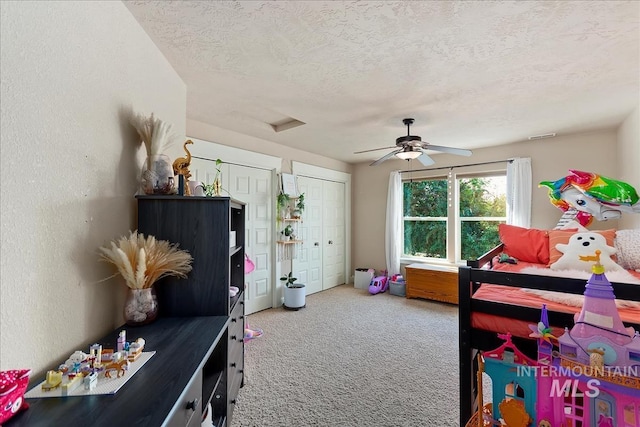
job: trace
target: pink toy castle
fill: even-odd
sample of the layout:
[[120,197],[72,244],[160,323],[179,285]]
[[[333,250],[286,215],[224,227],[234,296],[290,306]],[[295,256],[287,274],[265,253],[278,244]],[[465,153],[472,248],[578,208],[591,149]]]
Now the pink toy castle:
[[586,286],[584,294],[584,304],[580,313],[575,316],[575,325],[557,338],[559,352],[552,344],[546,306],[542,307],[541,320],[534,335],[538,340],[538,353],[537,360],[530,359],[520,352],[512,342],[510,335],[498,335],[506,342],[494,351],[482,353],[484,370],[492,379],[492,397],[494,404],[485,408],[484,415],[478,414],[466,425],[524,427],[640,427],[640,334],[631,328],[625,328],[617,311],[613,289],[598,262],[593,268],[593,273]]

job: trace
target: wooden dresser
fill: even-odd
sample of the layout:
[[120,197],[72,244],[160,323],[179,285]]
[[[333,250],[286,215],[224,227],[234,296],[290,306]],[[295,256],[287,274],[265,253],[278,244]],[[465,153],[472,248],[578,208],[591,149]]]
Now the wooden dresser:
[[406,267],[406,298],[421,298],[455,304],[458,304],[458,268],[454,267],[420,264],[411,264]]

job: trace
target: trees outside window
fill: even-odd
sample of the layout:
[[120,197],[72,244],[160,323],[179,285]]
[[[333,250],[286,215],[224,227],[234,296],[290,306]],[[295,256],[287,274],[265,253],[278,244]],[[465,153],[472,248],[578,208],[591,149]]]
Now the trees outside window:
[[462,175],[415,180],[403,181],[403,219],[404,257],[441,259],[456,262],[476,258],[485,253],[499,243],[498,224],[506,222],[506,177],[505,173],[478,175]]

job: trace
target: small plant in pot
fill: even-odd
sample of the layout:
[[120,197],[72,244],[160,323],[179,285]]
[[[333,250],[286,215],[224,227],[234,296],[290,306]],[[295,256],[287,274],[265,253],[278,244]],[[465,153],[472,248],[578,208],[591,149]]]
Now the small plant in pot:
[[288,206],[290,199],[289,195],[282,192],[278,194],[277,199],[277,204],[278,212],[281,218],[287,218],[288,216],[288,210],[289,206]]
[[298,198],[295,207],[294,211],[293,209],[292,217],[297,219],[301,218],[301,216],[305,208],[304,196],[303,192]]
[[291,225],[287,225],[283,230],[282,233],[285,237],[285,240],[289,240],[294,238],[293,237],[294,231],[292,226]]
[[296,283],[297,278],[293,276],[291,271],[285,276],[283,276],[279,279],[285,284],[284,291],[284,307],[288,309],[297,310],[306,306],[305,302],[306,290],[304,284]]

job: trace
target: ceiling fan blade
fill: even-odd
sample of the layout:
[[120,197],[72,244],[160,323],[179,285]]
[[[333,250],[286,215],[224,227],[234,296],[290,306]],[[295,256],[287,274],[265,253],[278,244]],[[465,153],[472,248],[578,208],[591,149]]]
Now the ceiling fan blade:
[[367,150],[362,151],[354,152],[354,154],[359,154],[368,152],[381,150],[386,149],[392,149],[397,147],[395,146],[391,146],[393,147],[385,147],[373,149]]
[[428,166],[433,165],[435,162],[432,158],[425,153],[423,152],[417,159],[423,164],[421,165]]
[[382,157],[370,164],[370,166],[374,166],[379,164],[392,157],[396,154],[402,151],[402,149],[400,149],[391,152]]
[[465,156],[471,156],[472,152],[469,150],[442,146],[434,145],[428,144],[423,144],[422,149],[428,150],[432,150],[442,152],[458,155]]

